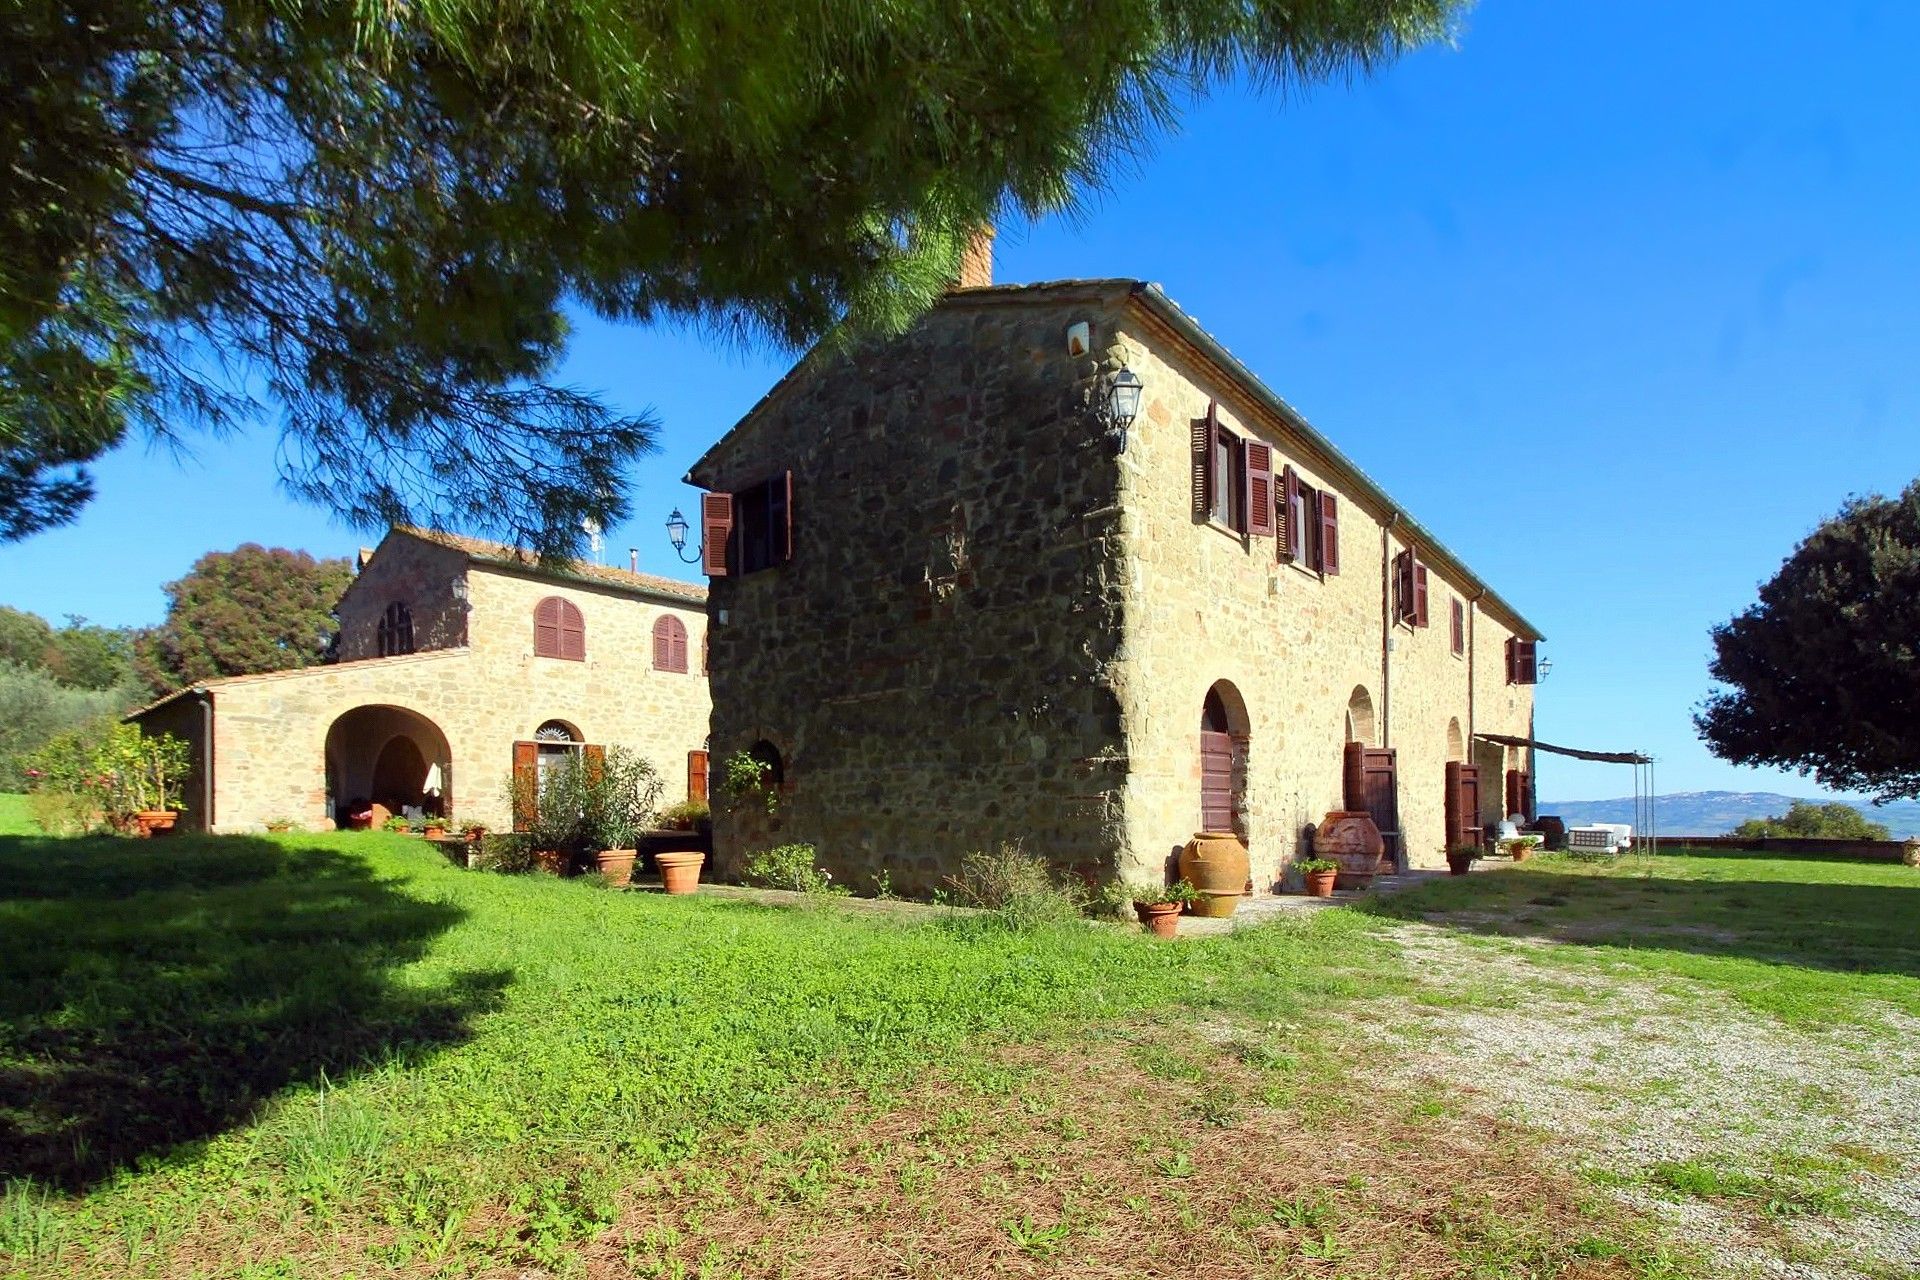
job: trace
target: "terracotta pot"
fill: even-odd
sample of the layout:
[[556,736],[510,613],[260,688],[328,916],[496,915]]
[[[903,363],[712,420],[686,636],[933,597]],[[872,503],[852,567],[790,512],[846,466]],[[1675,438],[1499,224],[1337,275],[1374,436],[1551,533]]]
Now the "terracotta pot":
[[423,831],[424,837],[431,840],[444,839],[447,833],[447,829],[440,825],[428,824]]
[[701,869],[705,860],[705,855],[699,852],[682,851],[678,852],[663,852],[655,855],[666,893],[673,895],[686,895],[695,893]]
[[1450,854],[1446,855],[1450,875],[1461,876],[1469,874],[1473,863],[1477,859],[1471,855]]
[[601,875],[610,887],[625,888],[630,882],[637,851],[630,849],[600,850],[595,856],[596,865]]
[[1195,834],[1179,855],[1178,864],[1180,875],[1202,893],[1220,896],[1237,896],[1246,893],[1249,871],[1249,858],[1246,844],[1233,832],[1201,832]]
[[167,810],[138,811],[134,816],[135,828],[138,835],[144,837],[168,834],[172,831],[178,816],[177,811]]
[[1511,860],[1517,863],[1527,861],[1533,854],[1533,847],[1529,844],[1516,844],[1511,847]]
[[1364,811],[1329,811],[1314,832],[1314,856],[1334,861],[1340,866],[1336,877],[1341,888],[1366,889],[1379,871],[1385,850],[1384,839],[1370,815]]
[[1243,893],[1233,894],[1220,894],[1202,893],[1187,908],[1189,913],[1197,917],[1208,918],[1227,918],[1233,915],[1239,903],[1247,895]]
[[1308,896],[1323,898],[1330,898],[1333,893],[1338,873],[1332,870],[1308,872],[1304,875],[1305,891]]
[[1135,902],[1134,908],[1138,917],[1154,936],[1164,938],[1174,938],[1177,933],[1182,904],[1176,902],[1151,904]]
[[569,859],[564,851],[545,849],[536,849],[533,854],[535,864],[539,870],[558,877],[567,874]]

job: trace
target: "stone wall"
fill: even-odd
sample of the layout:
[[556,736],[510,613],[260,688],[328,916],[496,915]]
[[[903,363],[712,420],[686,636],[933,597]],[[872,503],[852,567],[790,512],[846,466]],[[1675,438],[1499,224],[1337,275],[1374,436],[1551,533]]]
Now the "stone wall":
[[930,891],[970,852],[1017,839],[1061,865],[1110,874],[1124,773],[1119,706],[1104,677],[1120,638],[1115,464],[1100,423],[1084,408],[1095,362],[1066,356],[1062,330],[1085,307],[972,307],[961,296],[937,308],[913,332],[875,352],[804,368],[695,469],[705,488],[735,492],[788,468],[794,473],[794,558],[764,572],[711,581],[714,760],[764,739],[781,751],[788,785],[777,814],[716,806],[716,857],[725,870],[751,850],[782,841],[811,841],[839,879],[860,884],[883,870],[897,887]]
[[341,597],[334,610],[340,621],[339,657],[343,662],[378,657],[377,625],[391,603],[405,603],[412,614],[415,652],[463,647],[468,644],[466,603],[458,598],[456,584],[465,580],[467,556],[401,533],[390,533]]

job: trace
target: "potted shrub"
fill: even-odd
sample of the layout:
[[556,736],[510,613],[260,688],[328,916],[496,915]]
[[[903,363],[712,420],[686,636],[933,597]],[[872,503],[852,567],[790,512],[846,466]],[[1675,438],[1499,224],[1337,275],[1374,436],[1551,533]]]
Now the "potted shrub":
[[431,840],[440,840],[446,837],[449,826],[449,820],[442,817],[430,817],[422,819],[422,832],[425,838]]
[[1131,886],[1128,891],[1136,914],[1143,925],[1156,937],[1171,938],[1176,936],[1181,912],[1196,896],[1196,892],[1190,883],[1183,879],[1169,885],[1142,884]]
[[1524,835],[1500,841],[1501,850],[1509,856],[1516,863],[1525,861],[1533,855],[1542,838],[1537,835]]
[[674,804],[660,811],[657,820],[663,829],[682,831],[696,831],[704,833],[711,830],[711,810],[706,801],[689,800]]
[[1336,879],[1340,871],[1340,864],[1330,859],[1317,857],[1299,861],[1295,865],[1302,875],[1306,894],[1313,897],[1330,898],[1333,893]]
[[630,881],[635,858],[638,835],[650,825],[663,787],[652,764],[624,746],[609,747],[604,756],[587,764],[581,786],[581,834],[594,854],[596,864],[605,882],[614,887],[625,887]]
[[507,791],[509,805],[525,835],[533,866],[552,875],[567,875],[572,869],[574,852],[580,847],[587,799],[588,765],[582,752],[574,752],[544,773],[532,770],[509,777]]
[[1474,862],[1483,857],[1483,850],[1476,844],[1464,843],[1443,849],[1451,875],[1460,876],[1468,874]]
[[123,826],[141,836],[171,834],[182,806],[184,782],[190,764],[188,743],[169,734],[145,735],[136,725],[114,725],[104,744],[101,773],[112,793],[109,811],[122,816]]
[[388,833],[406,835],[414,834],[413,821],[403,815],[396,814],[389,817],[382,825],[382,829]]

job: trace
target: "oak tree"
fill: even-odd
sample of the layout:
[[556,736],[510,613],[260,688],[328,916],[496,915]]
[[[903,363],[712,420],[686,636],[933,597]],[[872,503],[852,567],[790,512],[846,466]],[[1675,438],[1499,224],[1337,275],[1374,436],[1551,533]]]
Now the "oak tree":
[[141,637],[136,658],[142,675],[156,690],[168,690],[208,679],[315,665],[325,661],[329,642],[337,628],[331,611],[353,576],[347,559],[317,559],[306,552],[249,544],[228,552],[211,552],[201,557],[185,577],[165,586],[168,603],[166,621]]

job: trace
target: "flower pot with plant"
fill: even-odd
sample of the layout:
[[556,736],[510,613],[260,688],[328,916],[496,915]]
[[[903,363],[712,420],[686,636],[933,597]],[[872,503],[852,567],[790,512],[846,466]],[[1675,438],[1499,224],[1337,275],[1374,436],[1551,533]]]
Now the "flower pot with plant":
[[639,834],[652,823],[663,785],[651,763],[625,747],[615,745],[602,756],[586,762],[581,789],[581,833],[606,884],[623,888],[630,882]]
[[1534,853],[1542,838],[1536,835],[1528,835],[1508,839],[1500,842],[1501,851],[1506,854],[1516,863],[1528,860]]
[[1128,892],[1136,914],[1143,925],[1156,937],[1171,938],[1176,936],[1180,915],[1184,908],[1196,898],[1197,892],[1189,882],[1183,879],[1169,885],[1142,884],[1130,886]]
[[449,828],[449,820],[441,817],[429,817],[422,820],[422,833],[427,840],[440,840],[446,838]]
[[586,802],[587,764],[583,752],[574,751],[548,769],[530,768],[516,770],[508,779],[507,797],[517,831],[524,834],[533,866],[549,874],[566,875],[572,868],[574,852],[580,847]]
[[1463,843],[1442,849],[1451,875],[1460,876],[1468,874],[1474,862],[1483,857],[1483,851],[1477,844]]
[[1340,872],[1340,864],[1330,859],[1316,857],[1298,861],[1295,865],[1302,875],[1306,894],[1313,897],[1330,898],[1333,893],[1336,879]]
[[395,815],[388,818],[382,825],[383,830],[392,834],[409,835],[414,833],[414,824],[410,819],[402,815]]

